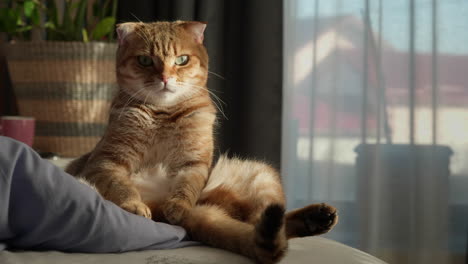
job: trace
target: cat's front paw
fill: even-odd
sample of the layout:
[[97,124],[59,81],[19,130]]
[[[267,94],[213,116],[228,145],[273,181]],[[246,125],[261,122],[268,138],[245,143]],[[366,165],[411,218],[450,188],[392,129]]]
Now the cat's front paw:
[[163,209],[163,213],[165,218],[172,224],[179,224],[182,220],[190,208],[190,206],[188,202],[181,200],[171,199],[164,204]]
[[138,200],[132,200],[130,201],[124,202],[124,203],[120,205],[120,207],[127,211],[131,213],[145,217],[151,219],[151,211],[147,205],[142,202]]

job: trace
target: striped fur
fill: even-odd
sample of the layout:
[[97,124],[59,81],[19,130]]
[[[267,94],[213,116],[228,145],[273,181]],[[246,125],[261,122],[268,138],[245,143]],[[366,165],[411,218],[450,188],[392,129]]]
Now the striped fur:
[[[305,218],[308,214],[300,210],[291,215],[284,215],[285,199],[279,176],[276,170],[261,162],[222,157],[212,167],[213,149],[213,128],[216,117],[216,110],[206,86],[208,71],[208,56],[201,42],[204,24],[196,22],[177,22],[126,23],[119,26],[119,49],[117,55],[117,75],[119,91],[112,104],[108,127],[103,137],[94,150],[71,163],[67,169],[68,172],[91,183],[104,197],[132,213],[185,227],[193,238],[210,245],[243,254],[261,263],[275,263],[283,256],[287,248],[287,239],[305,234],[309,231]],[[137,62],[140,55],[148,56],[153,59],[153,65],[143,67]],[[188,65],[178,66],[174,64],[175,57],[188,54],[189,60]],[[287,220],[296,225],[288,228]],[[169,79],[165,85],[162,79]]]

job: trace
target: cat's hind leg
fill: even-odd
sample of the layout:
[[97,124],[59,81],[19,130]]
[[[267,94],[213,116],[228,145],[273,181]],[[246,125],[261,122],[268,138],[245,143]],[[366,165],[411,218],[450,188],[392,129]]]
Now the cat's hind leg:
[[[264,163],[253,161],[246,161],[234,158],[221,157],[212,171],[207,186],[200,197],[199,204],[214,205],[223,210],[224,215],[231,220],[216,221],[221,225],[233,231],[213,230],[214,222],[207,221],[207,227],[218,240],[211,245],[218,247],[226,246],[232,242],[225,242],[230,235],[243,234],[234,244],[238,246],[223,247],[223,248],[246,255],[254,259],[259,263],[276,263],[283,257],[288,246],[284,224],[285,220],[284,212],[285,204],[284,195],[279,176],[276,170]],[[249,232],[243,232],[238,229],[242,227]],[[203,222],[203,214],[199,214]]]
[[287,242],[284,235],[284,209],[282,205],[272,205],[265,210],[258,221],[255,225],[232,218],[228,213],[218,206],[204,204],[193,207],[183,220],[181,224],[186,229],[193,239],[207,244],[216,247],[224,249],[241,254],[253,259],[258,263],[263,264],[269,264],[276,263],[283,257],[287,247]]
[[336,224],[338,220],[337,210],[333,207],[324,203],[314,204],[288,212],[286,215],[286,234],[288,239],[296,237],[312,236],[319,235],[329,232]]
[[284,207],[279,204],[272,204],[265,209],[255,227],[255,244],[256,260],[260,263],[276,263],[285,255],[288,245],[285,235],[284,220]]

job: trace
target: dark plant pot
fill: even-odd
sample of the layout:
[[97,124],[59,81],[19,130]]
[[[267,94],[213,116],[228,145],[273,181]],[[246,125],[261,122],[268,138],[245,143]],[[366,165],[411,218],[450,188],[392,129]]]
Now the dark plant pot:
[[9,72],[17,100],[19,114],[25,116],[32,116],[36,118],[36,134],[34,147],[40,151],[55,152],[62,156],[75,157],[91,150],[102,135],[106,126],[111,99],[116,90],[115,61],[116,44],[110,43],[54,42],[26,42],[9,44],[4,46]]
[[[362,248],[367,249],[372,248],[374,243],[378,243],[377,247],[396,252],[407,252],[411,249],[429,251],[432,259],[428,263],[443,263],[444,251],[448,246],[448,187],[450,173],[449,169],[450,157],[453,153],[449,147],[437,145],[360,144],[355,150],[357,154],[356,166],[357,176],[359,180],[357,197],[361,220]],[[394,263],[404,263],[397,259],[393,259]],[[408,256],[402,256],[404,260]]]

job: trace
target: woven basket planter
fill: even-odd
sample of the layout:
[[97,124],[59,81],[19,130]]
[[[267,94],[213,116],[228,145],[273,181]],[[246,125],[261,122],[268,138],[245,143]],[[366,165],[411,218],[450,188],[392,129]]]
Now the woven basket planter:
[[55,42],[10,43],[4,46],[10,75],[17,100],[19,114],[23,116],[32,116],[36,118],[36,134],[34,142],[34,148],[40,151],[53,152],[65,157],[75,157],[92,150],[104,132],[106,126],[111,100],[116,90],[115,65],[115,54],[117,45],[109,43]]

